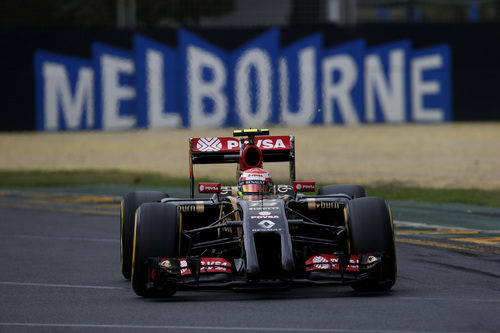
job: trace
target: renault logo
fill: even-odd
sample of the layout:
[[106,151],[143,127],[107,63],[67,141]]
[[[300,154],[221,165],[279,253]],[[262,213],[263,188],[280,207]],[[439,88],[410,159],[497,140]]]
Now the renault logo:
[[272,228],[275,224],[275,223],[269,220],[264,220],[258,223],[258,225],[262,227],[267,229]]

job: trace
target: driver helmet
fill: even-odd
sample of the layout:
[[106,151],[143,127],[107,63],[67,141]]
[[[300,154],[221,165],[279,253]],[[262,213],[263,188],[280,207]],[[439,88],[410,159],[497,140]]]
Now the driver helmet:
[[258,197],[268,194],[272,191],[273,185],[272,179],[270,175],[266,170],[259,168],[252,168],[244,171],[241,175],[238,182],[238,195],[245,197],[249,199],[258,199]]

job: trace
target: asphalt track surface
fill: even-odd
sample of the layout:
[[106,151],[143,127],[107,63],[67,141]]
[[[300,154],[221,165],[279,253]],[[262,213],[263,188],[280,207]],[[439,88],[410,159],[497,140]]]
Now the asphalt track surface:
[[24,196],[13,197],[0,193],[0,332],[78,332],[82,331],[119,332],[169,331],[176,332],[488,332],[500,332],[500,246],[472,243],[456,242],[434,237],[436,233],[397,232],[398,280],[392,291],[385,293],[356,293],[346,286],[296,288],[288,291],[235,292],[227,290],[219,291],[180,291],[171,299],[150,300],[137,297],[126,280],[122,278],[119,267],[119,222],[116,198]]

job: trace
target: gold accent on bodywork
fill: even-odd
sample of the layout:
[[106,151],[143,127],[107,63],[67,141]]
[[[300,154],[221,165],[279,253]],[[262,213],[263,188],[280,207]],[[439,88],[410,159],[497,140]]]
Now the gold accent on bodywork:
[[307,201],[308,210],[315,210],[316,208],[316,200],[312,198],[308,198]]
[[196,212],[199,213],[203,213],[204,211],[205,206],[203,201],[196,201]]
[[387,202],[387,207],[389,211],[390,219],[390,225],[392,233],[393,242],[394,250],[394,265],[395,275],[395,279],[394,283],[397,279],[397,259],[396,250],[395,239],[394,226],[393,222],[392,211],[389,204]]
[[178,241],[178,255],[180,258],[181,250],[181,245],[182,227],[182,214],[180,211],[179,216],[179,224]]
[[232,196],[236,196],[234,197],[238,196],[238,187],[236,186],[231,186],[231,190]]
[[350,234],[348,225],[348,221],[347,214],[345,206],[343,211],[344,215],[344,221],[346,229],[347,235],[347,242],[348,254],[351,254]]
[[192,202],[188,204],[184,204],[178,205],[178,211],[182,213],[204,213],[204,210],[205,206],[203,201],[195,201],[194,203]]
[[[228,197],[229,200],[232,206],[232,210],[236,210],[238,206],[237,203],[237,199],[234,197]],[[234,220],[239,221],[241,220],[241,216],[239,211],[236,211],[234,214]],[[242,239],[242,229],[244,228],[237,228],[237,234],[240,239]]]

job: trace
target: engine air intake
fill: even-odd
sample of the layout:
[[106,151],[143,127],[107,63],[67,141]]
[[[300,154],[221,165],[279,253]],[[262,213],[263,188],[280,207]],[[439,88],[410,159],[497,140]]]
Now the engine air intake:
[[249,145],[245,147],[240,156],[240,168],[242,171],[245,170],[252,168],[262,167],[262,164],[263,158],[261,150],[255,145]]

